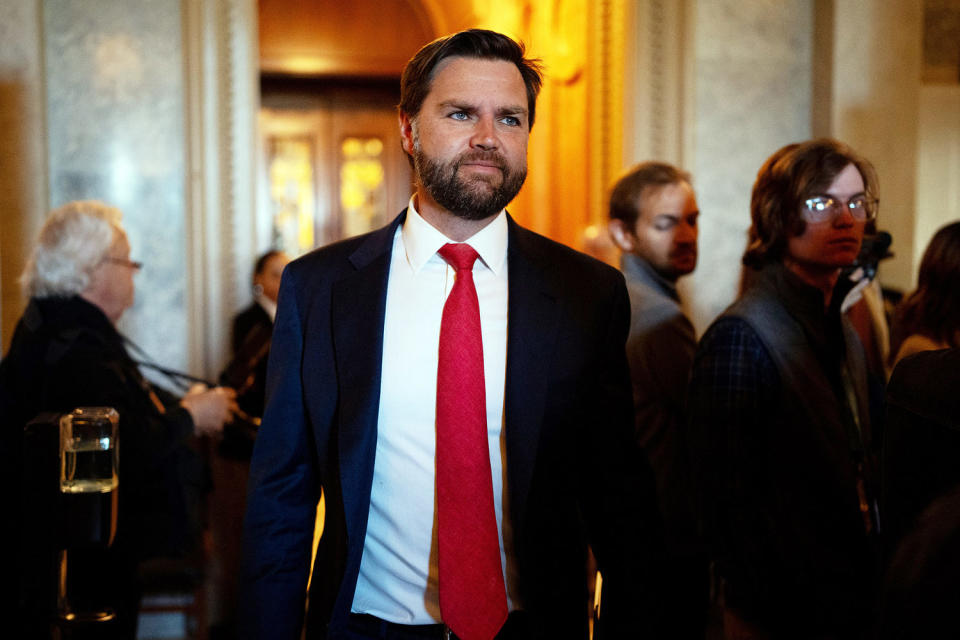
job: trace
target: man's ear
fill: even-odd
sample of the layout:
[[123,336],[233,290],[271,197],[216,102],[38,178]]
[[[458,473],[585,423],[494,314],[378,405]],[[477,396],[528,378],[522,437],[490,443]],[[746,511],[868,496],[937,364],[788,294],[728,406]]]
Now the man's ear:
[[405,153],[412,157],[414,154],[414,137],[412,129],[413,126],[412,121],[408,115],[402,111],[398,113],[399,126],[401,138],[401,146]]
[[634,232],[628,228],[624,221],[620,219],[611,219],[608,224],[608,230],[614,243],[619,249],[625,253],[630,253],[634,252],[636,246]]

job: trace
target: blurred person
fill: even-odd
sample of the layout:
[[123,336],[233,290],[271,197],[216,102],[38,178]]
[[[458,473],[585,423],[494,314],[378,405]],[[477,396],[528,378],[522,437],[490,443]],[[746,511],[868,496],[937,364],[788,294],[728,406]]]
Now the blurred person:
[[866,227],[860,254],[855,262],[842,270],[832,297],[831,305],[839,305],[840,313],[844,315],[858,335],[866,359],[869,402],[873,440],[879,445],[883,435],[884,399],[887,380],[889,376],[890,335],[887,311],[883,290],[879,281],[878,272],[881,261],[893,256],[889,249],[893,237],[885,231],[875,231],[873,222]]
[[671,631],[678,639],[704,636],[708,595],[708,563],[697,541],[689,457],[683,438],[685,419],[685,395],[696,346],[694,327],[683,312],[676,285],[677,279],[693,272],[696,266],[699,210],[689,174],[669,164],[648,162],[639,164],[618,180],[611,193],[609,207],[609,231],[614,243],[622,253],[620,265],[626,281],[631,307],[631,323],[626,349],[631,374],[635,412],[635,438],[646,453],[656,477],[659,506],[664,518],[666,538],[670,552],[668,578]]
[[258,257],[253,274],[254,301],[233,319],[231,338],[233,357],[246,376],[237,398],[238,405],[249,416],[262,418],[264,405],[266,370],[269,354],[269,344],[272,334],[281,277],[284,268],[290,260],[286,253],[278,250],[271,250]]
[[878,614],[875,626],[877,640],[924,640],[932,638],[960,638],[960,619],[956,614],[956,604],[960,599],[960,485],[954,485],[951,490],[932,501],[916,519],[916,525],[909,530],[899,545],[885,573],[878,603]]
[[888,387],[882,465],[884,544],[886,556],[892,558],[885,572],[876,628],[878,638],[891,639],[957,637],[960,633],[955,613],[955,604],[960,598],[960,393],[960,349],[955,348],[923,351],[903,358],[894,368]]
[[894,364],[906,356],[922,351],[960,347],[960,220],[944,226],[936,232],[925,251],[920,265],[917,288],[904,299],[897,308],[893,325],[893,338],[891,348]]
[[884,530],[884,548],[888,555],[894,550],[902,537],[914,527],[918,516],[933,500],[960,484],[960,348],[922,351],[902,359],[893,370],[886,394],[886,410],[882,452],[882,499]]
[[[630,304],[621,274],[606,265],[518,226],[504,210],[524,182],[528,139],[542,78],[538,63],[525,57],[522,45],[499,33],[471,28],[424,45],[402,72],[399,123],[402,145],[413,165],[418,184],[406,210],[383,229],[316,250],[290,263],[283,276],[271,352],[266,413],[254,448],[245,532],[242,637],[295,640],[301,636],[309,580],[306,638],[459,638],[466,640],[588,637],[586,556],[590,544],[604,577],[599,623],[611,639],[642,635],[659,621],[657,564],[662,553],[652,474],[633,444],[629,373],[624,352]],[[310,575],[314,522],[322,491],[326,515]]]
[[[117,618],[108,637],[134,638],[139,600],[138,562],[151,556],[187,554],[197,545],[201,523],[199,501],[206,481],[200,456],[194,449],[195,436],[219,434],[234,405],[232,390],[196,388],[180,399],[147,382],[127,351],[124,338],[115,326],[134,300],[134,275],[142,265],[130,259],[130,246],[121,224],[121,211],[95,201],[75,201],[50,212],[21,279],[30,300],[16,328],[9,351],[0,366],[0,404],[7,458],[13,461],[9,480],[18,487],[22,472],[20,454],[24,426],[40,412],[64,413],[81,406],[109,406],[119,413],[119,515],[114,544],[95,558],[85,577],[89,589],[99,589],[116,610]],[[19,621],[24,623],[23,638],[35,631],[43,637],[52,612],[41,610],[37,592],[26,588],[21,596]],[[34,557],[19,557],[18,575],[35,578]]]
[[860,337],[866,356],[871,378],[877,381],[881,394],[889,373],[887,366],[890,353],[890,335],[883,290],[879,281],[878,272],[881,261],[891,258],[894,254],[889,250],[893,237],[886,231],[873,232],[868,228],[865,234],[860,254],[856,262],[842,271],[834,296],[834,303],[840,302],[840,312],[847,315]]
[[224,437],[211,461],[214,480],[212,500],[218,507],[210,515],[211,533],[213,541],[212,566],[210,578],[212,585],[210,639],[215,640],[236,638],[237,590],[239,583],[242,551],[241,538],[236,533],[237,524],[242,522],[246,507],[246,490],[249,477],[249,463],[260,419],[263,415],[267,365],[282,271],[290,259],[283,251],[270,250],[259,257],[255,263],[252,281],[255,300],[235,317],[232,326],[232,359],[221,376],[220,382],[238,390],[237,402],[245,417],[245,427],[241,429],[239,420],[225,430]]
[[876,578],[877,559],[874,444],[871,435],[865,359],[859,339],[832,299],[840,272],[858,257],[866,225],[877,216],[877,184],[873,166],[848,146],[834,140],[820,139],[785,146],[767,159],[758,174],[752,191],[750,240],[742,261],[749,271],[746,291],[711,325],[698,346],[689,391],[689,440],[694,453],[706,532],[722,599],[724,631],[727,638],[858,638],[868,631]]

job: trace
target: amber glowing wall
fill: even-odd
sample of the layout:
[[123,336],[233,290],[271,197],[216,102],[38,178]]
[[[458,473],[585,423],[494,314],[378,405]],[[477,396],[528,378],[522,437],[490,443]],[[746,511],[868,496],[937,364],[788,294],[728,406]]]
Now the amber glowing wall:
[[[312,3],[294,5],[284,0],[260,0],[261,71],[313,75],[399,75],[408,55],[431,38],[469,27],[490,28],[524,41],[529,55],[541,59],[545,68],[545,83],[538,102],[536,122],[530,139],[528,180],[524,188],[508,209],[522,224],[576,248],[586,249],[589,236],[603,234],[604,192],[621,167],[623,130],[622,85],[624,58],[624,0],[470,0],[439,2],[428,0],[393,0],[378,4],[379,19],[372,21],[357,20],[371,3],[357,2],[349,6],[321,11]],[[408,18],[411,27],[397,37],[387,37],[393,23]],[[371,40],[392,44],[371,48]],[[307,26],[289,29],[290,22]]]
[[602,228],[604,191],[619,169],[622,155],[623,114],[621,110],[623,66],[623,4],[622,0],[498,1],[493,2],[476,0],[473,9],[477,26],[497,30],[524,41],[529,55],[541,59],[545,68],[545,83],[538,102],[535,126],[531,134],[527,183],[509,209],[519,222],[537,231],[578,249],[593,249],[590,239]]

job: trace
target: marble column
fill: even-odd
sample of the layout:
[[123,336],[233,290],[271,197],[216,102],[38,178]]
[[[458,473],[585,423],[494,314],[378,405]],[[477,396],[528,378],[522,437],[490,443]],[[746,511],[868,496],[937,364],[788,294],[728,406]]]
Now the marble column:
[[46,157],[49,168],[49,206],[75,199],[100,199],[123,210],[133,258],[146,264],[136,279],[137,301],[121,320],[120,328],[158,364],[213,379],[227,360],[230,316],[249,301],[249,275],[255,254],[269,243],[269,232],[254,219],[257,91],[255,0],[207,0],[184,3],[177,0],[74,0],[70,2],[47,0],[42,3],[43,79],[48,127]]
[[185,104],[180,2],[176,0],[132,0],[120,4],[111,0],[79,0],[68,2],[49,0],[43,3],[44,58],[48,132],[49,194],[52,208],[74,199],[97,199],[122,209],[133,257],[146,265],[136,277],[136,303],[122,318],[119,329],[141,347],[150,359],[171,368],[186,369],[189,363],[187,320],[187,265],[185,181],[186,145],[184,131]]
[[912,271],[914,247],[919,116],[923,26],[922,3],[918,0],[833,0],[819,3],[821,10],[832,13],[831,32],[818,39],[819,43],[831,43],[831,52],[825,56],[831,67],[831,90],[828,103],[830,121],[814,132],[819,135],[830,135],[849,144],[872,161],[877,170],[881,200],[878,227],[892,233],[895,257],[882,263],[879,278],[884,285],[909,290],[913,285]]
[[742,257],[750,221],[749,203],[752,184],[763,161],[781,146],[811,137],[813,10],[812,1],[781,2],[773,0],[742,2],[735,0],[696,2],[689,12],[693,27],[692,47],[693,107],[690,116],[693,135],[683,164],[692,171],[700,209],[700,259],[695,274],[680,281],[681,289],[699,333],[733,300],[737,292]]
[[911,290],[915,284],[921,259],[930,240],[939,228],[951,222],[960,220],[960,83],[923,86],[920,93],[920,114],[918,127],[919,147],[917,162],[917,194],[912,263]]

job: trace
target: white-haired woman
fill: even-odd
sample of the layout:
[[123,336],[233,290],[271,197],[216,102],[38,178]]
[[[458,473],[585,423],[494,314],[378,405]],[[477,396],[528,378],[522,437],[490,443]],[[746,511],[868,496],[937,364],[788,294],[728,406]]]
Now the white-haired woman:
[[[117,410],[120,420],[119,515],[116,538],[110,551],[92,559],[96,568],[83,574],[90,589],[100,590],[119,615],[109,637],[134,638],[139,594],[136,578],[137,563],[148,556],[188,552],[197,541],[199,521],[195,514],[204,478],[202,463],[192,447],[193,436],[219,433],[235,405],[233,390],[221,388],[192,392],[180,399],[146,382],[126,350],[115,324],[134,300],[134,275],[141,265],[130,259],[130,246],[118,210],[93,200],[68,203],[49,214],[21,280],[31,299],[16,328],[9,351],[0,364],[0,414],[3,420],[4,466],[15,487],[21,472],[19,435],[27,422],[42,412],[67,412],[79,406],[110,406]],[[38,604],[38,596],[29,589],[46,589],[37,579],[42,573],[34,555],[21,555],[20,575],[28,577],[21,603],[28,608]],[[44,624],[42,609],[17,617],[23,622]],[[28,628],[21,637],[30,637]]]

